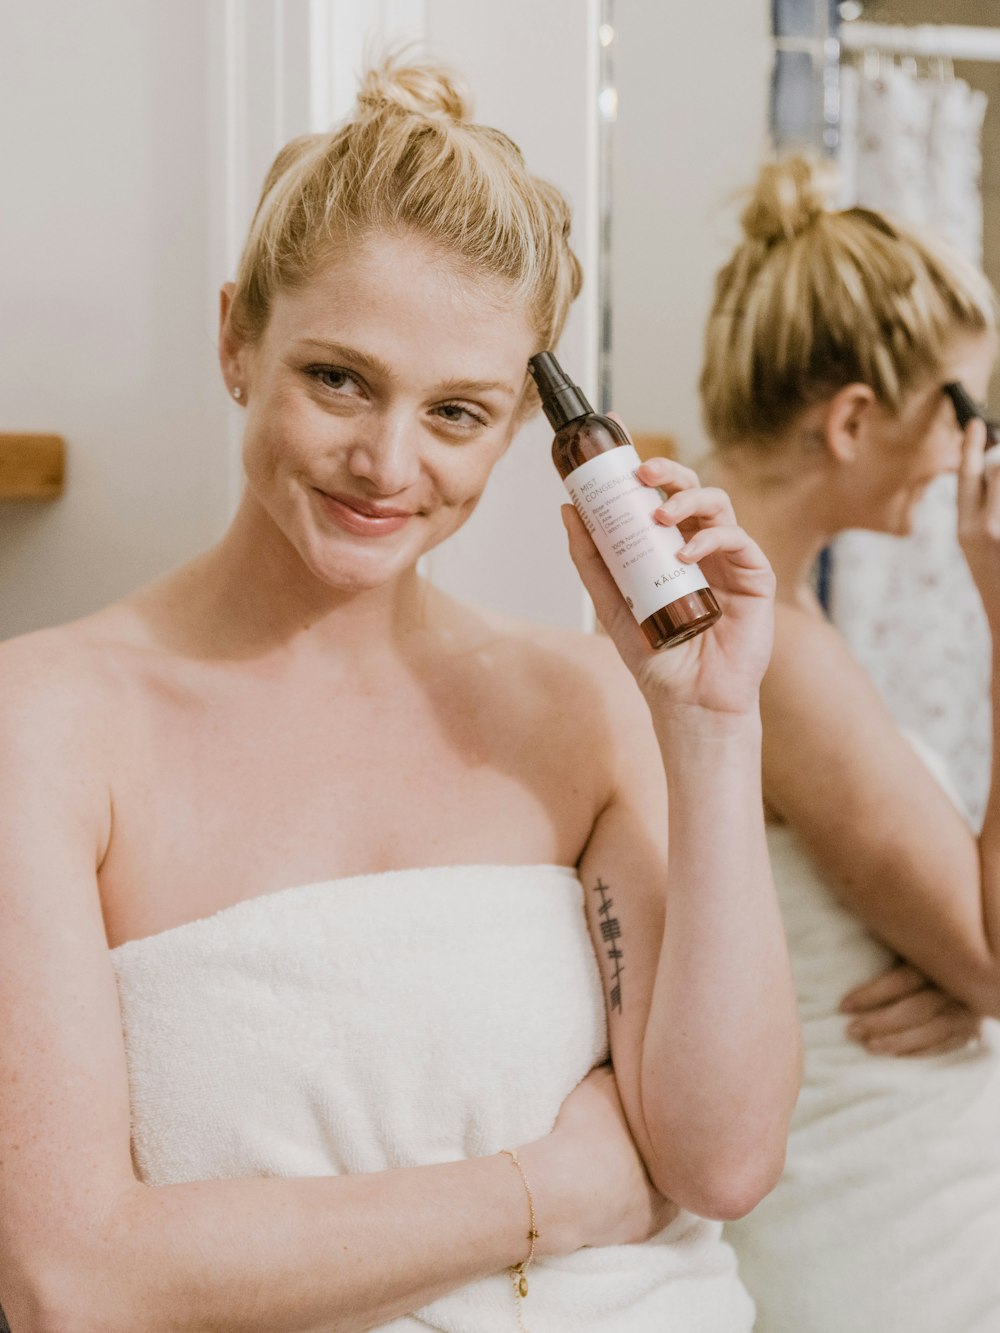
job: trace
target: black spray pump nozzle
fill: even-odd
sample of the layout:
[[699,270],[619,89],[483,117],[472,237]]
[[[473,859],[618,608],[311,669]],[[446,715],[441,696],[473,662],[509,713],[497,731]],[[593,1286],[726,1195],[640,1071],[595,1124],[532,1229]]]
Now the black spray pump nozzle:
[[549,352],[541,352],[529,359],[528,368],[539,390],[543,411],[556,432],[573,420],[593,413],[592,407],[580,389],[568,377],[553,354]]
[[986,417],[984,409],[979,406],[961,383],[952,382],[944,385],[944,391],[953,403],[959,427],[964,430],[970,421],[976,418],[982,419],[986,426],[988,443],[994,444],[1000,441],[1000,425]]

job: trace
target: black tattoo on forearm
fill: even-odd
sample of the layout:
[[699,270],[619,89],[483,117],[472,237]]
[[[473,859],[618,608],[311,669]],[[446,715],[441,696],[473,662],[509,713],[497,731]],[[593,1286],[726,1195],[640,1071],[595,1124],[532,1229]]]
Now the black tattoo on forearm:
[[612,966],[611,983],[609,993],[609,1005],[611,1010],[622,1013],[622,986],[621,979],[624,968],[621,944],[621,928],[618,918],[612,915],[613,901],[609,894],[609,888],[599,877],[594,890],[601,896],[598,911],[601,939],[607,946],[606,955]]

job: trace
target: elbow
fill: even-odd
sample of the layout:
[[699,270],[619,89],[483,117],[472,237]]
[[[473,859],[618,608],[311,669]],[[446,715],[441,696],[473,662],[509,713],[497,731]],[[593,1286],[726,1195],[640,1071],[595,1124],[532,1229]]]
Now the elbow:
[[30,1241],[23,1230],[0,1261],[0,1304],[12,1333],[133,1333],[139,1328],[152,1333],[151,1323],[135,1314],[141,1303],[136,1301],[132,1273],[137,1265],[123,1261],[123,1256],[107,1239],[110,1215],[90,1213],[71,1222],[64,1220],[64,1227],[50,1227]]
[[735,1167],[730,1173],[711,1183],[711,1188],[706,1190],[700,1215],[712,1219],[726,1222],[738,1220],[748,1215],[777,1185],[783,1173],[785,1154],[783,1145],[780,1154]]
[[716,1153],[707,1161],[664,1164],[663,1168],[650,1171],[651,1180],[659,1192],[685,1210],[710,1220],[735,1221],[749,1214],[777,1185],[784,1169],[787,1139],[783,1136],[771,1145],[754,1145],[752,1149]]
[[62,1333],[82,1327],[76,1319],[74,1308],[61,1289],[62,1285],[54,1280],[54,1275],[35,1272],[14,1274],[9,1271],[4,1274],[5,1281],[0,1292],[0,1305],[12,1333]]
[[974,966],[966,968],[957,986],[954,978],[938,981],[931,977],[932,983],[967,1007],[976,1017],[1000,1020],[1000,961],[991,957],[987,960],[976,959]]
[[968,1004],[972,1011],[981,1018],[1000,1020],[1000,970],[996,970],[988,978],[984,978],[982,983],[977,989],[977,993],[969,997]]
[[108,1319],[108,1311],[90,1299],[94,1284],[77,1283],[70,1275],[50,1272],[46,1274],[35,1274],[4,1286],[0,1304],[12,1333],[110,1333],[115,1326]]

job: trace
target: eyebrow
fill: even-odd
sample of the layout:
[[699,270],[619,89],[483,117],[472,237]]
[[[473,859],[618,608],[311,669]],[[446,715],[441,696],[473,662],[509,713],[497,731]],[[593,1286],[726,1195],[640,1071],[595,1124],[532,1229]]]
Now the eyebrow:
[[[319,348],[326,353],[387,379],[394,378],[391,367],[377,356],[349,346],[321,339],[302,339],[301,346]],[[445,395],[468,393],[478,393],[497,392],[511,398],[517,397],[519,391],[504,381],[449,380],[438,386],[438,391]]]

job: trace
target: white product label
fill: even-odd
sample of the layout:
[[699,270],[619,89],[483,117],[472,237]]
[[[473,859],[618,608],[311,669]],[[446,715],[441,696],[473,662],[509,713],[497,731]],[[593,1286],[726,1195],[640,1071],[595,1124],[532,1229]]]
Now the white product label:
[[659,491],[640,482],[634,474],[642,462],[633,446],[621,446],[605,451],[572,471],[564,480],[567,491],[623,596],[639,623],[678,598],[709,586],[697,565],[678,562],[676,553],[686,541],[675,527],[667,527],[655,521],[652,514],[664,501]]

